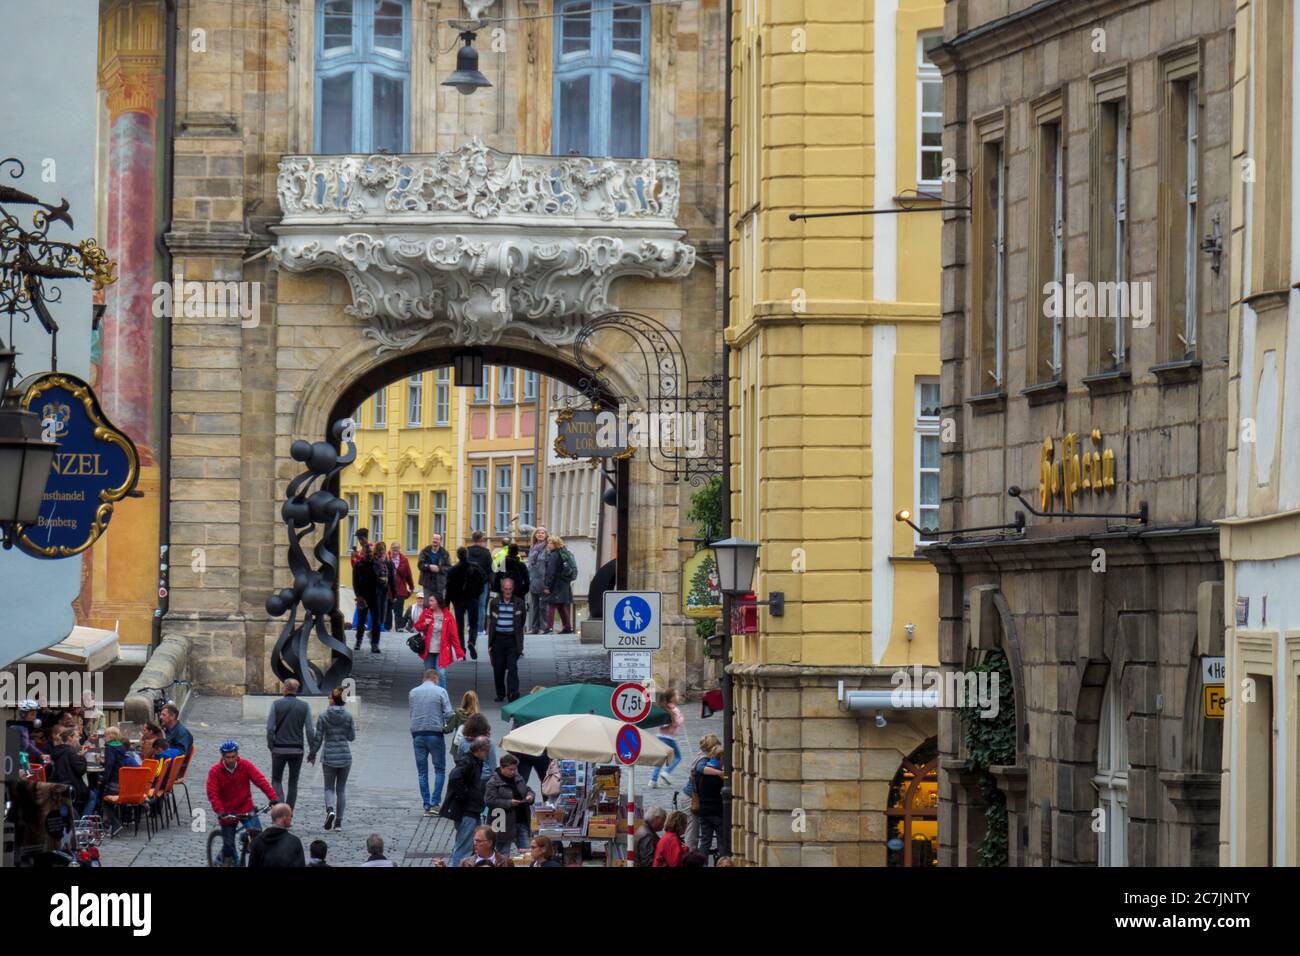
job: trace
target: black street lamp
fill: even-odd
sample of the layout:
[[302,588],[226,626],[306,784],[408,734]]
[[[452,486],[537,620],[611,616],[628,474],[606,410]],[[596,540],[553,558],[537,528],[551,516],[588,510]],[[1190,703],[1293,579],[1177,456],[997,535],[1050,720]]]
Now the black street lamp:
[[[754,572],[757,564],[758,543],[734,537],[713,542],[708,545],[715,551],[721,592],[733,597],[748,594],[751,590]],[[783,617],[784,605],[784,592],[771,592],[767,600],[759,601],[745,601],[746,605],[767,605],[772,616]]]
[[[479,55],[477,49],[472,46],[477,34],[466,27],[459,35],[464,44],[457,54],[457,68],[441,85],[452,87],[463,95],[472,95],[477,89],[492,87],[491,83],[478,69]],[[469,24],[461,24],[468,28]]]

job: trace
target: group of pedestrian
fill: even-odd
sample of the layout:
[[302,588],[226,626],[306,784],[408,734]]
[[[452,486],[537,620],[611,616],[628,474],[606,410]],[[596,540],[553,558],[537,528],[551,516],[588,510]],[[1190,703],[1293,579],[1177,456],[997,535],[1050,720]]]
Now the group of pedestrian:
[[355,649],[359,651],[368,627],[372,653],[380,653],[379,638],[382,629],[395,630],[404,627],[404,606],[415,586],[409,561],[395,542],[390,549],[382,540],[370,546],[368,529],[359,529],[351,558],[356,609],[353,625],[355,633]]

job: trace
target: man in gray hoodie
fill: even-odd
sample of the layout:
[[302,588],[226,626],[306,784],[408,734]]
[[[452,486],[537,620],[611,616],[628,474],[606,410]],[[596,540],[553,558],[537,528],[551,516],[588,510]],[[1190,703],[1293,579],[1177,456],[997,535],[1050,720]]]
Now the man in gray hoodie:
[[[300,686],[296,679],[288,679],[282,686],[283,696],[272,705],[267,719],[267,743],[272,755],[272,779],[277,793],[286,794],[286,802],[291,808],[295,806],[298,780],[304,756],[304,740],[311,750],[318,749],[309,706],[297,697]],[[286,768],[289,776],[287,794],[281,783]]]

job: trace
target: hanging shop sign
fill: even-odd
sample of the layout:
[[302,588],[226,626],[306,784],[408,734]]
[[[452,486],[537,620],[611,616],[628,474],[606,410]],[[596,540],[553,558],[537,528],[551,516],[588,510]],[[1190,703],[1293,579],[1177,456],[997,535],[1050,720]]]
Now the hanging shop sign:
[[715,551],[710,548],[701,548],[682,563],[681,582],[682,605],[687,618],[720,618],[722,611],[722,598]]
[[1059,500],[1065,513],[1075,511],[1077,497],[1088,495],[1097,501],[1106,493],[1114,494],[1116,487],[1114,450],[1104,447],[1100,429],[1093,429],[1090,436],[1093,448],[1086,448],[1076,434],[1070,432],[1060,443],[1060,455],[1052,438],[1045,438],[1040,448],[1040,510],[1053,511],[1053,503]]
[[554,443],[554,451],[558,456],[573,459],[599,459],[622,460],[632,457],[636,447],[628,445],[626,427],[619,429],[620,417],[614,412],[597,408],[586,409],[574,408],[563,408],[556,414],[557,436]]
[[130,438],[108,421],[89,383],[67,373],[51,372],[37,376],[24,385],[21,407],[40,416],[43,430],[59,447],[55,453],[37,522],[16,527],[17,545],[32,556],[50,559],[69,557],[87,550],[106,530],[116,503],[131,494],[139,479],[139,453]]

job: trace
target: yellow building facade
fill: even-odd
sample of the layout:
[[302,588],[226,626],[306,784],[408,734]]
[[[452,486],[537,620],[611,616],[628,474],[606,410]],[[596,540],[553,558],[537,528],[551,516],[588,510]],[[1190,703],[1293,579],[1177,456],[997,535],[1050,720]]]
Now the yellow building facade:
[[[340,496],[350,505],[341,548],[351,548],[358,528],[368,528],[370,542],[398,543],[411,562],[413,578],[419,579],[414,563],[420,549],[430,543],[432,533],[439,532],[447,543],[447,530],[458,528],[457,478],[459,473],[457,437],[461,411],[460,398],[449,366],[394,381],[368,398],[354,414],[357,457],[340,478]],[[351,586],[351,563],[343,562],[340,571],[342,585]]]
[[[733,851],[747,863],[763,865],[932,865],[937,844],[936,709],[892,706],[891,691],[916,686],[938,663],[937,575],[913,550],[923,537],[894,518],[904,508],[925,531],[937,528],[939,493],[939,294],[942,82],[926,51],[942,39],[943,3],[936,0],[881,0],[873,4],[780,0],[732,0],[731,255],[729,311],[732,534],[759,542],[758,598],[784,591],[784,616],[759,611],[757,633],[733,635]],[[885,214],[798,218],[869,209]]]

